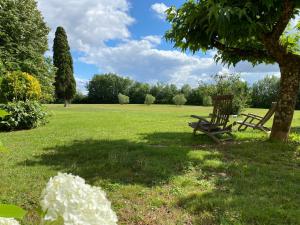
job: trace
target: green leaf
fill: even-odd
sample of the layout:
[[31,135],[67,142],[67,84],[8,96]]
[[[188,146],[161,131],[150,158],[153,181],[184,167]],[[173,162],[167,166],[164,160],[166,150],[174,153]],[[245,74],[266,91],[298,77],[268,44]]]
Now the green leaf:
[[9,113],[2,109],[0,109],[0,118],[2,118],[8,115],[9,115]]
[[19,207],[14,205],[0,204],[0,217],[9,218],[13,218],[22,220],[26,213],[26,211]]

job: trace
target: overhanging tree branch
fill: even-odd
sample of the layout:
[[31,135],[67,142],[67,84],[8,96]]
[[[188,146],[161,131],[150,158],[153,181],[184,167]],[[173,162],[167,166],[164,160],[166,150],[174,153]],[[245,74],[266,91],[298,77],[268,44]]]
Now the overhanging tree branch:
[[254,57],[259,59],[262,58],[273,60],[275,59],[272,57],[265,51],[254,49],[250,50],[246,50],[238,48],[228,47],[218,41],[215,41],[213,45],[213,47],[214,47],[222,51],[236,55],[243,59],[245,58]]
[[290,0],[284,0],[283,3],[283,8],[282,13],[277,22],[274,26],[272,31],[263,35],[262,40],[265,46],[270,54],[275,57],[278,62],[284,61],[284,58],[292,56],[294,56],[294,54],[288,52],[288,51],[285,47],[280,44],[280,38],[286,28],[292,17],[295,9],[295,4]]
[[273,29],[271,32],[266,35],[270,37],[275,41],[279,41],[280,37],[286,28],[293,15],[295,8],[295,4],[290,0],[284,0],[283,3],[283,10],[281,15],[279,18],[279,19],[273,28]]

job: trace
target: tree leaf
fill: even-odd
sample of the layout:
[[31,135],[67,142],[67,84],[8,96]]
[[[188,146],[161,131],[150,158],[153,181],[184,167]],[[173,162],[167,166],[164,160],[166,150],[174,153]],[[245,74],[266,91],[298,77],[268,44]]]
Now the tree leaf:
[[8,218],[23,219],[26,213],[26,211],[19,207],[14,205],[0,204],[0,217]]

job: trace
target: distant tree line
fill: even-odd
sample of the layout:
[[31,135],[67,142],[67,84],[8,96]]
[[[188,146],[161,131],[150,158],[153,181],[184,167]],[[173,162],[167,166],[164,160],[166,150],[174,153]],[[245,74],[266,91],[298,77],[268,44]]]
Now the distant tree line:
[[[190,85],[186,84],[179,88],[173,84],[167,84],[159,83],[152,85],[134,81],[128,78],[123,77],[110,73],[109,74],[95,75],[87,86],[88,93],[86,96],[78,92],[72,102],[74,103],[109,104],[115,104],[119,103],[119,94],[128,96],[131,104],[144,104],[146,95],[149,94],[153,96],[156,104],[174,104],[174,98],[176,95],[183,94],[186,100],[186,105],[202,105],[207,106],[212,104],[211,100],[211,96],[219,94],[234,94],[233,109],[235,113],[241,112],[245,106],[246,107],[269,108],[273,100],[276,101],[279,88],[279,79],[275,76],[268,76],[250,86],[247,82],[243,81],[238,74],[233,74],[217,75],[213,76],[213,82],[209,83],[200,83],[197,87],[193,88]],[[299,93],[297,108],[300,109],[300,91]]]

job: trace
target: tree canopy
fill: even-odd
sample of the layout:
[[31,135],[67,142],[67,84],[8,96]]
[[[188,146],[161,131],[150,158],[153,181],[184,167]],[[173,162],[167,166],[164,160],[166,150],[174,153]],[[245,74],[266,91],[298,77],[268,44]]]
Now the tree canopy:
[[115,74],[109,73],[111,74],[95,75],[89,83],[87,87],[88,91],[88,97],[91,103],[118,103],[118,95],[119,93],[128,94],[129,88],[132,85],[133,81],[127,78],[120,77]]
[[268,108],[271,106],[272,102],[275,102],[277,98],[278,94],[279,86],[279,78],[275,76],[267,76],[263,79],[258,81],[253,84],[252,94],[251,99],[252,97],[252,105],[253,107],[262,108]]
[[0,3],[0,73],[4,73],[6,71],[15,71],[19,70],[31,74],[37,78],[41,84],[44,100],[51,100],[53,93],[52,85],[54,77],[54,68],[44,56],[45,53],[48,49],[48,37],[49,29],[46,25],[40,12],[37,7],[37,4],[35,0],[1,0]]
[[[200,50],[206,51],[216,48],[218,52],[216,59],[226,64],[235,64],[242,60],[246,60],[254,64],[263,63],[261,62],[272,63],[276,62],[276,55],[272,54],[267,46],[271,44],[271,39],[275,40],[281,38],[282,45],[277,47],[284,48],[286,52],[298,52],[297,41],[299,40],[299,36],[284,31],[290,20],[296,16],[299,10],[300,1],[264,0],[255,1],[251,0],[240,1],[238,0],[221,0],[217,1],[209,0],[205,0],[197,1],[191,0],[184,3],[182,7],[178,9],[172,7],[167,11],[168,15],[167,20],[172,23],[172,27],[165,35],[167,39],[175,43],[175,46],[185,50],[189,49],[193,52]],[[299,29],[299,24],[295,27]]]

